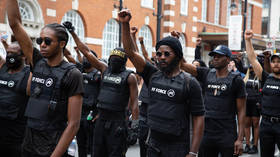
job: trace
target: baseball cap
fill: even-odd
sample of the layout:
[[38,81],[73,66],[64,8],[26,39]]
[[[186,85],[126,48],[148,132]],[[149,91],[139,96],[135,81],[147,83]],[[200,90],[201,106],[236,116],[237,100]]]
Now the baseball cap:
[[273,54],[272,55],[270,59],[270,60],[274,60],[272,59],[276,57],[280,58],[280,53],[278,52]]
[[214,54],[218,54],[223,55],[229,57],[231,57],[232,53],[231,51],[227,46],[223,45],[218,45],[214,50],[209,53],[209,56],[213,56]]

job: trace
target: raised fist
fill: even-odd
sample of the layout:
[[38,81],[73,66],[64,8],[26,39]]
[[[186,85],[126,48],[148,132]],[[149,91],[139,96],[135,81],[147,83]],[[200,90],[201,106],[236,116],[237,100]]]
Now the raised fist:
[[252,30],[246,30],[245,33],[244,38],[245,36],[245,40],[249,40],[252,39],[253,35],[253,34]]
[[67,21],[63,23],[63,26],[70,32],[74,32],[75,31],[75,27],[73,26],[71,22]]
[[180,32],[176,31],[172,31],[171,34],[172,36],[178,39],[179,39],[180,35]]
[[271,51],[269,50],[265,50],[263,53],[265,58],[270,58],[271,56]]
[[138,39],[141,44],[142,41],[142,44],[144,39],[141,35]]
[[119,21],[123,23],[125,23],[130,21],[132,16],[131,15],[130,10],[126,9],[124,9],[118,13]]
[[132,34],[136,34],[138,32],[138,28],[134,26],[132,27],[131,28],[130,34],[131,33]]
[[196,39],[196,46],[201,46],[202,39],[199,37]]

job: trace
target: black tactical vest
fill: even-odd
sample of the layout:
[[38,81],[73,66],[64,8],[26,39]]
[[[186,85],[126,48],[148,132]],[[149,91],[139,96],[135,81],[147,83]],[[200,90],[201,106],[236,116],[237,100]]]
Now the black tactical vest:
[[94,70],[88,73],[83,73],[84,89],[83,104],[83,110],[91,110],[96,107],[97,101],[97,97],[99,93],[100,83],[101,76],[99,71],[95,69]]
[[106,109],[112,111],[125,111],[125,110],[128,105],[129,97],[130,97],[129,86],[127,82],[128,77],[132,71],[128,70],[123,71],[117,74],[114,74],[110,72],[109,68],[108,68],[104,71],[102,79],[100,90],[98,98],[98,102],[97,107],[102,109]]
[[260,87],[260,84],[258,80],[253,76],[251,78],[250,76],[246,83],[246,84],[247,100],[252,101],[260,102],[260,96],[261,96],[259,91]]
[[262,91],[263,96],[262,99],[262,111],[261,109],[262,114],[264,114],[268,116],[273,116],[280,117],[280,104],[279,106],[280,98],[280,79],[275,78],[271,73],[267,78],[264,84]]
[[180,135],[184,129],[188,127],[188,117],[189,112],[188,105],[188,86],[190,77],[187,73],[182,72],[174,78],[169,78],[164,75],[160,70],[152,75],[149,86],[149,92],[150,98],[148,108],[148,124],[151,129],[157,131],[168,134],[176,135]]
[[31,94],[26,110],[25,114],[28,118],[28,126],[40,130],[45,130],[62,129],[62,130],[66,127],[67,123],[67,112],[68,98],[63,90],[63,80],[67,73],[67,72],[76,67],[74,65],[65,61],[61,62],[60,66],[52,67],[48,66],[46,59],[41,59],[34,68],[31,85]]
[[228,76],[224,78],[217,78],[216,75],[216,71],[215,69],[211,69],[207,77],[205,93],[205,103],[206,117],[217,119],[228,119],[233,120],[235,119],[236,111],[236,99],[233,92],[232,88],[232,84],[234,80],[240,74],[233,72],[229,72]]
[[13,74],[9,74],[8,71],[6,64],[4,64],[0,70],[0,117],[6,119],[13,120],[24,115],[21,113],[25,108],[28,101],[28,97],[26,94],[26,89],[21,88],[21,85],[26,77],[28,78],[30,71],[29,66],[25,66],[21,71]]

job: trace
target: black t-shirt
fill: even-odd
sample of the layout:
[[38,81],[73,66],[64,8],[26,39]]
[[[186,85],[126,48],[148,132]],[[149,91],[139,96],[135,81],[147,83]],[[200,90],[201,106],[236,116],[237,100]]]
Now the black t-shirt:
[[[246,91],[245,84],[241,76],[237,76],[234,80],[231,90],[235,91],[233,92],[236,98],[242,98],[246,97]],[[197,77],[196,77],[199,82],[200,80],[203,84],[203,87],[201,87],[205,90],[207,86],[207,79],[208,73],[209,73],[211,69],[206,67],[197,67]],[[205,102],[205,105],[207,105],[207,102]],[[217,79],[219,79],[218,77]]]
[[[205,125],[203,143],[206,145],[217,145],[225,147],[233,147],[235,141],[237,137],[237,130],[235,121],[230,120],[220,119],[205,118]],[[246,97],[246,93],[245,84],[241,76],[237,76],[233,81],[232,87],[231,89],[234,96],[235,100],[238,98],[242,98]],[[205,89],[206,89],[208,85],[207,82],[207,76],[211,69],[210,69],[206,67],[197,67],[197,79],[202,82],[203,82],[204,87],[201,87]],[[207,113],[207,106],[209,102],[205,101],[206,111]],[[219,79],[218,77],[217,80]]]
[[[188,117],[190,112],[193,116],[200,116],[204,115],[204,107],[202,95],[201,90],[201,88],[198,82],[195,78],[191,77],[189,84],[189,90],[191,91],[187,97],[185,98],[189,98],[189,104],[188,109],[190,110],[186,112],[186,116]],[[163,133],[153,130],[151,132],[151,137],[159,141],[168,142],[177,141],[185,142],[189,143],[189,130],[185,130],[182,135],[178,136]],[[147,61],[143,72],[139,74],[143,77],[144,82],[147,86],[149,89],[149,86],[150,80],[154,73],[155,73],[159,70],[150,63],[148,62]]]
[[[189,102],[190,102],[189,106],[190,110],[190,113],[195,116],[199,116],[204,115],[204,108],[203,101],[202,97],[201,90],[200,86],[198,82],[195,78],[191,77],[189,84],[189,89],[191,92],[189,98],[190,98]],[[144,81],[147,86],[148,87],[149,87],[150,79],[155,72],[160,71],[150,63],[148,62],[147,61],[143,72],[139,74],[143,77],[143,79]],[[171,77],[170,79],[172,79]]]
[[[68,97],[70,97],[79,94],[83,94],[84,91],[83,86],[83,78],[81,72],[76,68],[75,68],[71,70],[66,74],[65,79],[63,79],[63,82],[62,87],[65,88],[61,91],[65,92]],[[42,55],[41,54],[38,49],[34,48],[33,53],[33,64],[35,67],[37,63],[42,59],[44,59]],[[31,65],[31,69],[33,72],[33,68]]]

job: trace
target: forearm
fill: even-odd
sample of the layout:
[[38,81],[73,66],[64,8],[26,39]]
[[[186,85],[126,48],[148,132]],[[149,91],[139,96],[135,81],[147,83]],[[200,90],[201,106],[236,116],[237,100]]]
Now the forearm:
[[133,40],[134,48],[135,48],[134,51],[139,52],[139,50],[136,42],[136,38],[135,34],[131,34],[131,39]]
[[238,136],[237,140],[238,140],[242,141],[243,139],[244,134],[244,130],[245,126],[244,128],[245,120],[245,110],[242,110],[238,112]]
[[64,55],[68,61],[69,62],[75,64],[76,64],[76,62],[74,58],[70,55]]
[[256,61],[257,60],[256,57],[257,57],[255,53],[254,54],[254,49],[252,44],[251,39],[244,40],[246,41],[246,50],[248,57],[248,58],[251,63]]
[[266,72],[271,73],[271,69],[270,62],[269,58],[265,58],[264,61],[264,68]]
[[198,151],[202,137],[203,137],[204,125],[204,116],[193,116],[193,133],[192,142],[190,150],[190,152],[196,152],[194,153],[198,152]]
[[79,62],[82,63],[83,60],[81,55],[80,52],[77,51],[77,57]]
[[128,56],[129,57],[133,55],[133,53],[136,53],[132,50],[137,50],[134,47],[134,45],[132,39],[130,35],[130,24],[128,22],[124,22],[123,24],[122,22],[122,29],[123,43],[125,51]]
[[19,27],[17,26],[21,25],[21,18],[20,14],[17,0],[8,0],[7,3],[7,11],[9,24],[12,29],[15,27]]
[[196,46],[195,51],[195,59],[201,59],[201,46]]
[[130,102],[134,104],[131,104],[132,119],[134,120],[138,120],[139,116],[139,110],[138,103],[138,99],[134,100],[133,102]]
[[79,129],[79,125],[80,125],[79,121],[75,121],[77,122],[68,123],[68,124],[61,137],[54,151],[51,156],[52,157],[60,157],[66,152],[68,147],[76,134]]
[[193,64],[185,63],[181,62],[181,64],[180,68],[185,71],[189,73],[194,76],[197,76],[197,71],[196,66],[192,65]]
[[82,53],[90,51],[89,50],[89,49],[87,45],[82,42],[81,41],[80,39],[75,32],[70,32],[78,48]]

